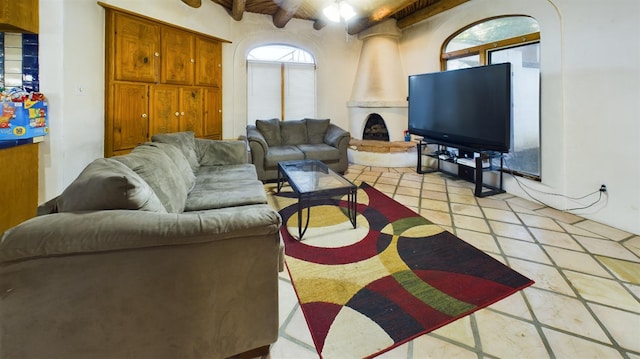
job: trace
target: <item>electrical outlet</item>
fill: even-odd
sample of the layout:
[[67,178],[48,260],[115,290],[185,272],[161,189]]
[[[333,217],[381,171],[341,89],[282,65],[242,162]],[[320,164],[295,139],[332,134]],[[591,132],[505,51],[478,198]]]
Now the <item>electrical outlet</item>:
[[79,96],[85,96],[87,91],[85,86],[81,84],[77,84],[74,88],[74,95]]
[[607,190],[606,185],[602,184],[599,190],[599,191],[605,193],[603,192],[607,192]]

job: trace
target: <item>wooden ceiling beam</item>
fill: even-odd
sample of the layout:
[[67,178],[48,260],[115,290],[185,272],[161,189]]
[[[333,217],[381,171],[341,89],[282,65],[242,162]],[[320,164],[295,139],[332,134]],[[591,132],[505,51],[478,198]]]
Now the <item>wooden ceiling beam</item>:
[[320,30],[326,26],[327,25],[327,21],[323,19],[319,18],[320,19],[316,19],[313,24],[313,28],[316,30]]
[[291,20],[298,10],[302,4],[302,0],[284,0],[280,5],[277,11],[274,13],[272,17],[274,25],[278,28],[282,28]]
[[182,0],[182,2],[191,7],[195,8],[199,8],[202,4],[201,0]]
[[397,26],[402,29],[417,23],[428,18],[451,9],[462,4],[470,0],[441,0],[435,4],[424,8],[419,10],[408,16],[398,21]]
[[388,5],[384,5],[375,10],[369,17],[360,18],[349,25],[349,34],[354,35],[364,30],[389,17],[401,10],[418,2],[418,0],[405,0],[401,1],[398,1]]
[[237,21],[241,21],[243,17],[243,13],[245,12],[246,4],[246,0],[233,0],[231,14],[232,18]]

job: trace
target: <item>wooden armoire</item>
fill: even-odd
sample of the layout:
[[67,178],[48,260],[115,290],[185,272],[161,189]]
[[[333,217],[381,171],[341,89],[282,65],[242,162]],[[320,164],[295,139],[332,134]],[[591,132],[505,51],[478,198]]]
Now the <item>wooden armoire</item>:
[[126,154],[139,144],[148,141],[154,134],[193,130],[197,138],[222,139],[222,44],[228,41],[182,28],[100,3],[105,9],[105,49],[105,157]]

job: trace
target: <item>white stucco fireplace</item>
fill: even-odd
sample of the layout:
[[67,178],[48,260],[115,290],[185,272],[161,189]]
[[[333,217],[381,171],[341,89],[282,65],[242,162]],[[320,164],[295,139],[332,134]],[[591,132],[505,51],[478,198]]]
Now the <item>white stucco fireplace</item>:
[[[347,104],[349,116],[349,130],[353,138],[349,151],[349,158],[350,162],[363,165],[393,167],[406,167],[415,166],[417,159],[414,143],[405,143],[404,132],[407,128],[408,119],[406,79],[401,67],[398,41],[400,34],[394,19],[390,19],[359,34],[359,37],[363,42],[360,58],[350,100]],[[367,121],[372,114],[376,114],[384,120],[384,125],[388,134],[388,141],[372,140],[362,140]]]

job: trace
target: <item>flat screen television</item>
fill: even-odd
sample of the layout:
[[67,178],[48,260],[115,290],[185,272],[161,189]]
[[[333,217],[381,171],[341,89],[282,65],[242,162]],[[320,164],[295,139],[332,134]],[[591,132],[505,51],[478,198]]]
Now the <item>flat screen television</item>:
[[454,70],[409,76],[408,99],[408,128],[410,133],[423,137],[427,142],[479,152],[486,151],[509,152],[511,141],[512,105],[511,96],[511,63],[505,63]]

